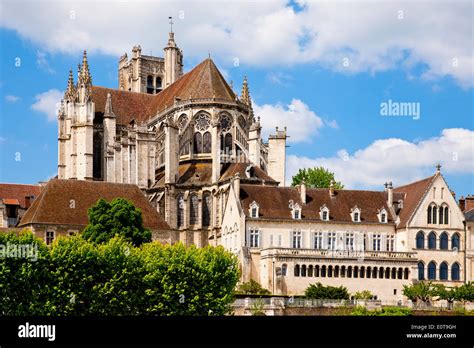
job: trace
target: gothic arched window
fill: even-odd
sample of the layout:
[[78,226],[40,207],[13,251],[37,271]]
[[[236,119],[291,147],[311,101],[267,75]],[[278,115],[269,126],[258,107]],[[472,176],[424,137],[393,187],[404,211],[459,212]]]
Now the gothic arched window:
[[416,248],[419,249],[424,249],[424,235],[423,231],[419,231],[416,236]]
[[427,209],[427,223],[430,224],[432,223],[432,208],[430,205]]
[[197,224],[198,220],[199,200],[196,194],[191,196],[190,213],[190,224],[193,225]]
[[211,136],[210,132],[205,132],[203,135],[203,148],[202,152],[205,153],[211,153],[212,143]]
[[436,265],[433,261],[428,264],[428,279],[431,280],[435,280],[436,278]]
[[230,115],[226,114],[222,114],[220,117],[220,122],[219,120],[221,131],[224,132],[228,132],[230,129],[232,125],[232,118]]
[[287,264],[283,264],[281,270],[281,274],[282,276],[286,276],[287,274]]
[[448,236],[446,232],[443,232],[440,237],[440,249],[443,250],[447,250],[448,248]]
[[444,209],[444,224],[449,224],[449,210],[447,205]]
[[297,265],[295,265],[294,270],[294,275],[295,277],[299,277],[300,275],[300,267],[297,263]]
[[425,278],[425,274],[424,276],[425,271],[425,267],[424,263],[420,261],[419,263],[418,261],[418,279],[420,280],[424,280]]
[[156,83],[155,87],[157,92],[161,91],[162,87],[162,81],[161,77],[156,77]]
[[429,233],[428,238],[428,249],[436,249],[436,235],[433,231]]
[[211,219],[212,199],[210,193],[205,193],[203,197],[202,216],[202,224],[205,228],[206,227],[210,226]]
[[451,280],[455,281],[459,281],[460,279],[460,267],[458,263],[456,262],[452,265],[451,272]]
[[202,146],[203,142],[202,141],[202,137],[201,133],[197,132],[194,135],[194,152],[195,154],[199,154],[203,152],[203,148]]
[[232,134],[228,133],[227,133],[224,138],[224,150],[225,154],[231,154],[232,152]]
[[440,280],[447,280],[448,278],[448,266],[446,262],[442,262],[440,266]]
[[178,198],[177,203],[177,222],[178,228],[184,226],[184,208],[185,204],[184,202],[184,198],[181,194]]
[[437,208],[436,206],[432,206],[432,222],[433,224],[437,224]]
[[452,247],[450,247],[454,250],[459,250],[460,248],[460,237],[458,233],[456,233],[452,236],[451,241]]
[[153,78],[152,76],[147,76],[147,92],[148,94],[152,94],[154,93]]

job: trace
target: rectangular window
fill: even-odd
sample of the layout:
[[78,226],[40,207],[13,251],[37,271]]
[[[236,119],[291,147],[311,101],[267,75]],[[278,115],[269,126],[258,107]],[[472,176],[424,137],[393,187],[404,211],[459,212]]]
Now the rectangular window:
[[46,234],[46,244],[49,245],[53,242],[54,238],[54,231],[47,231]]
[[388,251],[394,251],[394,236],[387,236],[387,240],[386,249]]
[[373,237],[372,250],[375,251],[380,251],[381,249],[381,235],[379,234],[374,234]]
[[257,218],[257,209],[256,207],[252,207],[251,212],[251,217],[253,218]]
[[336,250],[336,233],[334,232],[329,232],[328,235],[328,241],[327,246],[328,244],[328,249],[334,250],[335,248]]
[[294,210],[294,218],[296,219],[300,219],[300,211],[298,210]]
[[280,235],[278,235],[278,246],[281,247],[282,245],[282,236]]
[[328,213],[327,211],[323,211],[322,215],[322,219],[325,221],[329,220],[328,219]]
[[302,232],[300,231],[293,231],[292,242],[293,248],[302,248]]
[[315,232],[314,235],[314,249],[322,249],[322,245],[323,239],[322,232]]
[[346,233],[346,250],[354,250],[354,234],[352,233]]
[[250,247],[253,248],[258,248],[259,246],[260,235],[260,231],[257,229],[251,229],[250,232]]
[[274,246],[274,236],[272,233],[270,236],[270,246]]
[[359,214],[360,213],[356,212],[354,214],[354,220],[355,222],[359,222]]

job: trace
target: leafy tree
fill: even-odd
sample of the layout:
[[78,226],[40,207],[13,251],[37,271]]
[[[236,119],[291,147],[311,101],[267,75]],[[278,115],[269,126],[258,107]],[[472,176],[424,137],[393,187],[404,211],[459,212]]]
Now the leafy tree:
[[349,294],[346,288],[342,286],[338,287],[328,286],[324,286],[318,282],[319,283],[309,285],[309,286],[305,291],[305,297],[311,299],[349,299]]
[[296,186],[304,182],[308,187],[313,188],[329,188],[331,181],[334,181],[334,189],[343,189],[344,185],[336,181],[333,173],[321,166],[321,167],[308,168],[300,169],[296,175],[292,177],[292,186]]
[[374,296],[369,290],[363,290],[365,291],[357,292],[354,295],[354,299],[359,300],[369,300],[375,297]]
[[121,198],[115,198],[110,203],[103,199],[99,199],[95,205],[88,209],[88,213],[89,223],[83,231],[84,238],[95,243],[105,243],[116,235],[120,235],[137,246],[151,241],[151,232],[144,228],[141,210],[137,208],[130,202]]
[[457,287],[448,288],[442,284],[435,284],[433,287],[432,292],[433,296],[437,296],[438,298],[443,300],[447,300],[448,304],[451,306],[454,301],[459,299],[460,294]]
[[474,302],[474,282],[468,282],[456,288],[457,300],[464,302]]
[[117,236],[102,244],[91,243],[80,236],[59,237],[50,248],[29,232],[18,236],[11,234],[0,234],[0,245],[10,242],[15,244],[28,243],[38,246],[39,253],[36,261],[16,258],[0,258],[0,315],[177,315],[222,315],[229,312],[234,296],[234,289],[239,278],[238,261],[236,257],[221,247],[208,247],[199,249],[195,247],[185,248],[182,244],[168,245],[164,246],[157,242],[143,244],[141,247],[136,247],[122,236]]
[[236,294],[251,295],[270,295],[270,291],[264,288],[257,282],[255,280],[251,279],[249,282],[241,283],[236,291]]
[[146,297],[149,305],[146,309],[146,313],[158,315],[223,315],[230,312],[230,305],[234,299],[234,289],[239,278],[238,261],[234,255],[226,251],[221,246],[200,248],[193,246],[187,248],[180,243],[164,246],[158,243],[148,243],[143,246],[142,251],[145,261],[147,274],[145,279],[147,288]]
[[432,282],[420,282],[415,284],[409,285],[404,285],[403,291],[403,295],[412,301],[417,304],[420,302],[425,303],[429,302],[433,296],[435,296],[434,288],[433,287]]
[[11,315],[15,316],[26,315],[41,315],[45,314],[45,309],[43,305],[49,297],[49,293],[51,282],[50,273],[48,268],[49,264],[49,252],[48,248],[43,241],[37,238],[30,231],[23,231],[18,235],[13,232],[5,233],[0,233],[0,315]]

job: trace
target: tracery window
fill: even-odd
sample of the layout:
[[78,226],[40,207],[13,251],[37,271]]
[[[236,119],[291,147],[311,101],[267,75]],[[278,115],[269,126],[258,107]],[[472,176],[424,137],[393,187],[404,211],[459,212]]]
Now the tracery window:
[[197,130],[201,131],[205,131],[206,130],[210,127],[210,118],[207,114],[203,113],[197,114],[195,126]]
[[222,132],[227,132],[231,129],[232,123],[232,118],[230,115],[226,114],[222,114],[220,117],[220,127]]
[[202,217],[202,224],[205,228],[206,227],[210,226],[211,216],[212,202],[212,198],[210,194],[206,192],[203,197]]
[[195,225],[196,224],[198,220],[198,216],[199,200],[196,194],[191,196],[190,213],[190,223],[191,225]]
[[184,224],[184,204],[185,206],[184,199],[184,198],[181,194],[178,198],[177,203],[177,222],[178,228],[183,226]]

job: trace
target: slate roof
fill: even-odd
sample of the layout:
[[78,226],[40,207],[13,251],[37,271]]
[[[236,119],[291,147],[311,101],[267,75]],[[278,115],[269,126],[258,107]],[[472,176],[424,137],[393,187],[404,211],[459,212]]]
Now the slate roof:
[[[45,223],[52,224],[87,225],[88,221],[87,210],[101,198],[110,201],[115,198],[123,198],[129,200],[138,208],[142,211],[143,221],[145,227],[153,230],[169,230],[170,228],[153,207],[149,203],[146,197],[137,185],[112,183],[95,181],[69,180],[51,179],[43,189],[41,193],[24,215],[19,226],[23,226],[34,223],[36,224]],[[74,202],[74,208],[70,208],[72,199]]]

